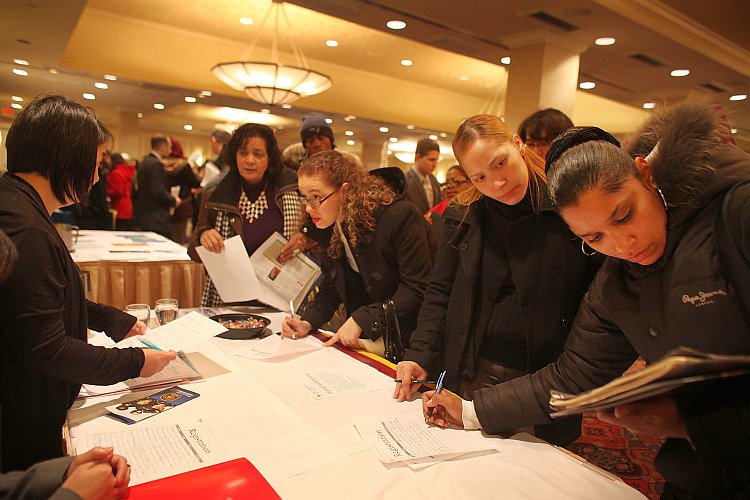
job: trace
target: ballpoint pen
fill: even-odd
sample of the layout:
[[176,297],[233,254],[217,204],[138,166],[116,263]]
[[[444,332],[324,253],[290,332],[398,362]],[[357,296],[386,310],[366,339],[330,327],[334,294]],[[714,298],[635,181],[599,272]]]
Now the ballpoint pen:
[[[435,395],[439,394],[442,390],[443,386],[444,378],[446,374],[445,370],[440,373],[440,374],[438,378],[436,386]],[[432,407],[428,409],[427,419],[433,415],[434,407]]]
[[151,342],[147,340],[143,339],[139,339],[140,342],[149,348],[152,349],[160,351],[164,351],[163,350]]
[[[435,380],[411,380],[410,384],[416,384],[414,383],[423,384],[428,384],[432,385],[437,383],[437,381]],[[402,383],[405,382],[401,379],[395,379],[394,382],[397,383]]]
[[[290,299],[289,302],[290,311],[292,321],[295,317],[295,312],[294,305],[292,299]],[[293,333],[292,338],[292,340],[296,340],[296,333]]]

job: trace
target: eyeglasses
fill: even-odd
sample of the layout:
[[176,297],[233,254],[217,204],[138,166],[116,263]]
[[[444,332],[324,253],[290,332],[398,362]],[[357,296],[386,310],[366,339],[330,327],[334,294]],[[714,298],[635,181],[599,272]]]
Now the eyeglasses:
[[318,208],[328,199],[337,192],[338,192],[340,188],[321,198],[314,196],[308,198],[300,194],[299,196],[301,204],[309,206],[313,208]]
[[470,182],[469,180],[449,180],[451,181],[447,181],[442,184],[443,187],[448,186],[450,186],[457,187]]

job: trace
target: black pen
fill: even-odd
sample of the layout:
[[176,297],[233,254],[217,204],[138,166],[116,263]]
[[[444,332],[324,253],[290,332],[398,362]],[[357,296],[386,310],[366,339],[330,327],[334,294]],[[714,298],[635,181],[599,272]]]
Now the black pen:
[[[435,384],[438,382],[434,380],[413,380],[409,383],[413,384],[415,383],[424,384]],[[394,382],[397,383],[403,383],[403,379],[395,379]]]
[[[439,394],[442,390],[443,386],[444,378],[446,374],[446,371],[442,371],[438,379],[435,392],[435,395]],[[430,407],[428,410],[427,418],[431,417],[433,413],[434,409],[434,407]]]

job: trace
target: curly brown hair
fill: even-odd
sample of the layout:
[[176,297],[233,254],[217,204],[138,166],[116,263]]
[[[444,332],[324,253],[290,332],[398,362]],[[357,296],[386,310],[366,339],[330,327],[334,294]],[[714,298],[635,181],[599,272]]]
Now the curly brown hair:
[[[348,184],[347,188],[342,190],[343,204],[341,208],[349,235],[348,243],[352,248],[356,248],[362,235],[367,232],[374,232],[376,225],[376,213],[380,207],[390,205],[397,198],[394,190],[378,177],[369,175],[366,170],[337,151],[333,150],[319,152],[306,159],[301,165],[298,171],[298,177],[320,176],[324,182],[337,190],[341,189],[344,183]],[[343,249],[339,231],[333,231],[327,252],[330,257],[336,259],[342,255]]]

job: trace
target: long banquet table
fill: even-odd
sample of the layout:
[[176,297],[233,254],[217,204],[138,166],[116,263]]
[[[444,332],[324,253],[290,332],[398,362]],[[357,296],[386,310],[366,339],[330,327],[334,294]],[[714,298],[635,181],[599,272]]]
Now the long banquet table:
[[[401,464],[384,465],[367,449],[352,423],[352,418],[365,415],[405,418],[421,415],[421,402],[396,403],[392,398],[393,366],[378,357],[341,348],[322,348],[306,354],[274,362],[241,357],[242,350],[255,340],[234,340],[211,338],[188,350],[187,356],[203,376],[204,380],[179,386],[201,394],[197,399],[134,425],[127,425],[106,417],[104,407],[140,398],[155,391],[78,400],[68,415],[70,443],[79,454],[95,444],[106,445],[120,439],[137,449],[128,459],[135,472],[157,478],[173,474],[162,470],[169,459],[150,460],[146,455],[160,453],[157,439],[134,444],[130,432],[163,432],[164,426],[178,427],[185,431],[185,442],[195,435],[203,448],[216,455],[215,461],[247,457],[283,499],[472,498],[640,499],[645,497],[620,480],[545,443],[519,435],[509,439],[487,436],[495,451],[474,453],[420,468],[411,468]],[[318,400],[299,387],[309,370],[346,370],[354,366],[367,371],[368,376],[381,377],[387,389]],[[278,331],[284,313],[261,313],[272,319],[271,330]],[[188,471],[210,464],[205,462],[201,465],[185,466]],[[216,311],[200,310],[206,315]]]
[[91,281],[90,299],[122,309],[129,303],[146,303],[153,306],[156,300],[162,298],[176,298],[181,307],[199,307],[205,274],[203,266],[190,260],[186,248],[154,232],[81,230],[75,248],[71,255],[81,270],[90,272]]

